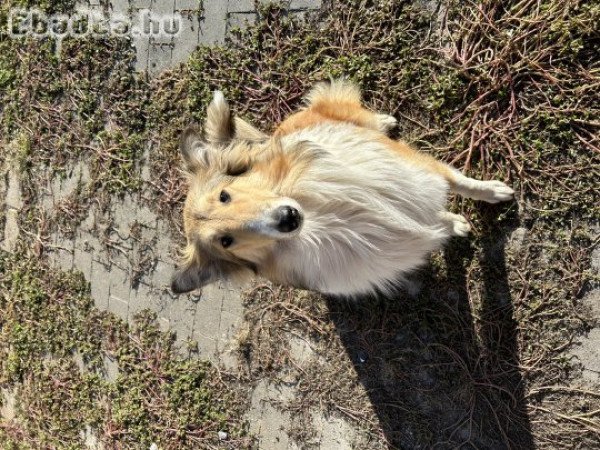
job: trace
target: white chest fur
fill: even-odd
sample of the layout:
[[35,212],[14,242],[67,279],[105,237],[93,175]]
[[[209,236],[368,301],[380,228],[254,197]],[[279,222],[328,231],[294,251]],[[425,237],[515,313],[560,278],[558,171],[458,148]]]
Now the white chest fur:
[[277,250],[278,273],[283,277],[282,281],[333,294],[352,295],[386,289],[404,273],[420,265],[431,251],[439,248],[449,233],[438,217],[445,208],[448,185],[444,179],[404,160],[389,149],[372,133],[348,124],[325,124],[301,131],[282,138],[284,148],[291,148],[301,142],[308,142],[322,150],[321,154],[297,182],[292,196],[303,208],[305,215],[305,225],[297,238],[281,243]]

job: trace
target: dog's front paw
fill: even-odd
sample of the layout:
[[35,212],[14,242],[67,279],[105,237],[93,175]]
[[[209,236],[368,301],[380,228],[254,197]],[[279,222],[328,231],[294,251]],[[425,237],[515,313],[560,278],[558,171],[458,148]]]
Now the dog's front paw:
[[471,230],[471,226],[465,217],[461,215],[448,212],[444,211],[439,216],[442,220],[445,225],[452,236],[466,237]]
[[454,236],[467,237],[471,230],[471,227],[469,223],[466,218],[460,215],[455,215],[453,222],[453,232]]
[[514,190],[501,181],[493,180],[491,181],[481,181],[480,190],[481,192],[480,199],[489,203],[496,203],[511,200],[514,196]]
[[390,115],[384,114],[377,114],[377,121],[380,132],[386,133],[390,131],[397,126],[398,121],[394,117]]

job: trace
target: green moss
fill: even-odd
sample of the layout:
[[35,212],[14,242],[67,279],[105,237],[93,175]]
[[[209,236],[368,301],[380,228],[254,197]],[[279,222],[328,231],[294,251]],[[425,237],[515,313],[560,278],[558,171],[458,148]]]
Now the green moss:
[[[1,441],[10,443],[17,431],[31,447],[81,448],[83,441],[81,434],[86,425],[92,428],[100,441],[107,445],[118,444],[124,448],[148,447],[154,442],[165,448],[194,448],[218,444],[217,430],[226,430],[241,448],[247,448],[251,442],[243,440],[245,425],[232,414],[236,402],[235,391],[223,391],[223,380],[210,364],[197,359],[191,360],[177,356],[173,336],[158,330],[155,313],[141,312],[129,326],[108,313],[96,310],[89,295],[89,286],[80,274],[57,272],[28,257],[0,253],[0,324],[2,360],[0,367],[0,385],[17,392],[17,430],[3,429],[6,439]],[[119,368],[116,379],[106,378],[104,360],[113,359]],[[82,369],[72,360],[75,353],[86,363]]]
[[[4,56],[0,58],[0,90],[4,91],[8,91],[13,85],[17,77],[15,69],[12,65],[13,61]],[[6,55],[6,48],[4,48],[2,54]]]
[[134,133],[128,135],[119,130],[114,132],[104,131],[97,134],[96,139],[99,143],[97,153],[96,164],[91,166],[101,174],[94,180],[94,184],[109,193],[133,192],[140,189],[142,182],[140,175],[140,164],[146,143],[142,135]]

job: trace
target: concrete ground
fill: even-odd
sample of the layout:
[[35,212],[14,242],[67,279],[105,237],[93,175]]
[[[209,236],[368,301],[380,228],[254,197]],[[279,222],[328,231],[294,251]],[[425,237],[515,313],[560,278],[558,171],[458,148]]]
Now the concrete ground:
[[[136,69],[141,70],[148,70],[150,74],[156,75],[165,69],[185,61],[198,44],[222,43],[231,28],[242,26],[248,22],[252,22],[256,16],[255,1],[251,0],[111,0],[113,13],[128,15],[132,19],[132,24],[139,23],[139,15],[147,11],[158,16],[176,14],[182,15],[182,26],[179,34],[175,37],[166,35],[147,38],[142,36],[133,39],[137,54]],[[317,9],[321,6],[321,0],[288,0],[283,2],[292,14],[300,14],[306,11]],[[90,0],[91,5],[99,5],[99,0]]]

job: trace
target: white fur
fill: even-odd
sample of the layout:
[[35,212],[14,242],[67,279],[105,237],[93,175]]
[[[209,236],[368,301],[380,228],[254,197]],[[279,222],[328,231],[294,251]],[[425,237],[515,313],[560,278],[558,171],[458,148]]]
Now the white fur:
[[386,133],[390,131],[396,127],[398,123],[396,119],[393,116],[385,114],[377,114],[376,116],[379,129],[382,133]]
[[455,192],[466,197],[491,203],[497,203],[503,201],[507,201],[513,198],[514,194],[514,190],[502,182],[497,180],[481,181],[466,177],[459,172],[455,170],[454,177],[454,185],[451,189]]
[[275,258],[278,262],[277,273],[289,275],[281,281],[332,294],[353,295],[387,289],[398,279],[399,275],[423,263],[430,252],[438,248],[453,232],[440,214],[445,208],[449,185],[444,179],[400,159],[381,143],[353,125],[337,123],[321,125],[294,133],[283,138],[283,149],[296,147],[301,142],[310,143],[320,150],[320,156],[296,183],[292,197],[301,205],[304,216],[304,226],[296,238],[278,243]]
[[471,227],[466,218],[460,215],[451,213],[446,211],[442,211],[439,215],[441,219],[446,225],[451,235],[464,237],[467,236],[471,229]]

